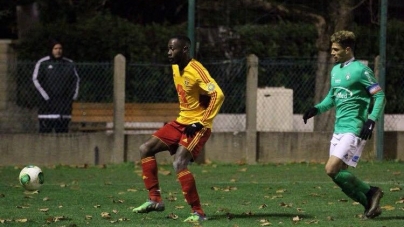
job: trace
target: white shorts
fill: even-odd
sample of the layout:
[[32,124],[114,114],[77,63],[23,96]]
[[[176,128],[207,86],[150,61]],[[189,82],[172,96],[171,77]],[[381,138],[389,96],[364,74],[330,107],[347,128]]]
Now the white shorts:
[[335,156],[339,158],[346,164],[355,168],[361,156],[363,150],[367,140],[362,140],[358,137],[351,133],[345,133],[343,134],[334,134],[330,142],[330,156]]

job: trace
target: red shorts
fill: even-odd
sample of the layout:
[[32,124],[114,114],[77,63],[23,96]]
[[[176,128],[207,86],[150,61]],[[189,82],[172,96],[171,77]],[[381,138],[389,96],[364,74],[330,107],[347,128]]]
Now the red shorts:
[[161,128],[152,135],[157,137],[169,147],[169,151],[171,155],[175,154],[177,150],[179,145],[181,145],[191,152],[194,160],[197,158],[204,145],[209,138],[211,134],[211,128],[204,128],[197,132],[192,138],[188,138],[183,132],[187,125],[179,124],[176,120],[168,123]]

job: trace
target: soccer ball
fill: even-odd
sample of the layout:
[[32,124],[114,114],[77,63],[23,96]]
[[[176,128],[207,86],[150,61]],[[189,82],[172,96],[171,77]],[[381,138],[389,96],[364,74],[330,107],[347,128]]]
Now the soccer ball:
[[42,171],[38,166],[32,165],[28,165],[22,169],[19,175],[19,181],[22,186],[27,190],[32,191],[38,190],[42,185],[44,182],[44,176]]

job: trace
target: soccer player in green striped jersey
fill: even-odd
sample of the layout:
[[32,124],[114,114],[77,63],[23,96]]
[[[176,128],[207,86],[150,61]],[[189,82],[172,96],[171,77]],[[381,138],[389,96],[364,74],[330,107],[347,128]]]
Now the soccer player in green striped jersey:
[[[338,31],[331,36],[331,54],[336,63],[331,72],[331,82],[330,89],[326,97],[322,101],[311,108],[303,115],[304,124],[310,118],[325,112],[335,106],[336,116],[333,135],[330,144],[330,155],[325,167],[325,171],[347,196],[363,205],[365,209],[364,218],[373,218],[379,216],[382,212],[379,204],[380,200],[383,196],[383,191],[378,187],[371,186],[358,178],[348,171],[348,166],[356,167],[364,147],[367,140],[371,138],[375,123],[379,118],[383,112],[386,101],[384,92],[376,80],[373,71],[354,57],[355,39],[354,33],[350,31]],[[370,103],[374,98],[374,105],[370,113]]]

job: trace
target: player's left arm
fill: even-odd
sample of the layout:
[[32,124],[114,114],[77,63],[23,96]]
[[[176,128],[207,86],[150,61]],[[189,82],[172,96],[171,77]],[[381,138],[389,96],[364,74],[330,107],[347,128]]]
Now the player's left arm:
[[386,106],[386,101],[385,94],[381,87],[374,76],[374,75],[373,71],[368,68],[365,68],[362,74],[362,82],[365,86],[367,91],[372,97],[374,100],[374,105],[371,113],[369,114],[368,119],[370,119],[374,121],[377,121],[380,117],[384,110],[385,104]]
[[212,77],[207,73],[204,75],[207,76],[200,81],[199,86],[201,90],[201,96],[209,96],[208,103],[205,103],[205,110],[203,116],[201,120],[201,124],[205,126],[209,124],[207,122],[211,121],[218,113],[224,101],[225,97],[220,87]]

